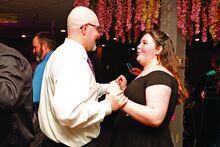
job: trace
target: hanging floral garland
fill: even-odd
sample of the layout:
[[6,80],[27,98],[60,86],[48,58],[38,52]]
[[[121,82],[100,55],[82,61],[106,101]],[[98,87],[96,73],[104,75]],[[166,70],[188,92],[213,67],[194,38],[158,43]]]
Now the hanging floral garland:
[[105,31],[105,27],[106,19],[107,15],[106,14],[107,7],[106,0],[99,0],[96,7],[96,12],[98,19],[99,17],[100,29],[100,35],[103,35]]
[[[220,40],[220,21],[219,19],[217,27],[218,31],[218,35],[217,33],[218,36],[218,39],[216,40]],[[218,8],[218,13],[217,13],[219,17],[220,15],[220,8]],[[220,0],[219,0],[218,4],[219,3],[220,6]]]
[[217,12],[218,12],[218,0],[212,0],[209,8],[209,13],[210,25],[209,32],[210,32],[212,37],[214,41],[217,41],[217,35],[218,31],[217,26],[219,20],[219,16]]
[[159,20],[160,9],[161,5],[160,4],[160,0],[155,0],[154,3],[154,7],[153,11],[154,9],[153,16],[153,23],[157,25],[159,23],[158,19]]
[[74,0],[73,4],[73,8],[79,6],[80,6],[81,2],[81,0]]
[[[187,17],[187,10],[188,6],[187,8],[188,1],[186,0],[184,0],[180,1],[182,0],[177,0],[177,16],[179,16],[177,19],[177,24],[178,28],[181,28],[183,36],[186,36],[187,34],[186,23],[187,19],[186,21]],[[192,17],[194,21],[194,16],[192,16]],[[192,5],[194,5],[193,3]]]
[[121,40],[124,44],[125,40],[124,27],[122,26],[125,26],[125,18],[124,13],[125,15],[124,10],[124,4],[122,0],[116,0],[116,5],[117,7],[115,15],[116,21],[115,28],[114,26],[115,33],[115,37],[119,39],[121,38]]
[[207,13],[207,6],[204,6],[202,9],[202,18],[203,22],[202,35],[202,41],[205,42],[207,41],[207,30],[208,26]]
[[196,14],[195,21],[195,25],[196,29],[195,30],[195,34],[199,34],[200,32],[200,17],[201,5],[201,1],[199,0],[195,0],[196,2],[196,12],[195,16]]
[[[93,4],[90,3],[91,0],[74,0],[73,7],[81,5],[89,7],[95,9],[100,21],[101,29],[101,35],[105,35],[107,41],[110,37],[109,33],[111,28],[113,28],[115,32],[115,37],[125,43],[126,38],[126,34],[128,42],[136,42],[141,32],[148,31],[153,28],[155,24],[158,25],[160,12],[160,0],[135,0],[133,4],[133,0],[92,0]],[[215,42],[220,41],[220,4],[220,0],[203,1],[199,0],[177,0],[177,25],[181,30],[182,33],[191,43],[193,35],[201,33],[203,42],[207,42],[207,36],[208,30],[212,37]],[[115,23],[112,21],[115,20]]]
[[105,22],[106,26],[105,31],[106,35],[106,39],[109,40],[110,39],[109,32],[112,25],[112,21],[113,17],[112,19],[113,15],[113,7],[112,0],[108,0],[108,1],[107,5],[108,3],[107,7],[107,11],[106,15],[107,13],[106,20],[106,24]]
[[141,7],[142,1],[140,0],[136,0],[135,5],[135,11],[136,9],[134,16],[134,42],[136,42],[140,34],[140,25],[142,13],[141,9],[142,11]]
[[140,26],[141,31],[145,30],[146,28],[146,24],[148,16],[147,5],[147,1],[143,1],[142,13],[143,13],[141,21],[141,28]]
[[147,10],[148,12],[146,24],[146,31],[150,31],[152,28],[152,20],[153,12],[154,4],[154,0],[149,0],[148,3]]
[[177,0],[177,27],[181,29],[183,36],[184,36],[191,42],[193,35],[197,35],[201,33],[203,43],[207,41],[207,31],[209,28],[209,31],[214,41],[215,42],[220,41],[220,29],[219,25],[220,21],[219,8],[220,3],[219,0],[204,1],[201,4],[201,0]]
[[[189,42],[189,44],[191,44],[193,39],[194,32],[194,28],[192,27],[194,27],[192,21],[191,23],[191,19],[188,19],[187,24],[186,28],[187,26],[187,38],[186,38]],[[188,11],[188,17],[190,12],[191,11]]]
[[134,0],[136,1],[130,0],[74,0],[73,3],[73,7],[80,6],[85,6],[95,10],[100,22],[100,35],[105,36],[106,40],[110,39],[110,29],[113,28],[115,37],[123,43],[127,40],[130,43],[136,43],[137,40],[141,32],[146,31],[148,31],[153,28],[155,24],[159,26],[160,6],[160,0]]
[[74,0],[73,7],[80,6],[84,6],[89,7],[90,5],[90,0]]
[[73,8],[79,6],[80,6],[81,2],[81,0],[74,0],[73,3]]
[[132,22],[131,17],[132,19],[131,15],[132,17],[132,0],[127,0],[126,5],[126,30],[128,38],[128,42],[131,43],[131,34]]
[[90,6],[90,0],[83,0],[83,1],[82,5],[88,7]]

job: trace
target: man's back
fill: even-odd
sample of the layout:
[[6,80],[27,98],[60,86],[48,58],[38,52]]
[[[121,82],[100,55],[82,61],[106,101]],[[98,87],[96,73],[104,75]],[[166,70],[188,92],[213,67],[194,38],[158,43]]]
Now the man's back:
[[3,147],[9,146],[12,147],[22,147],[29,146],[29,144],[34,137],[32,119],[32,112],[33,108],[32,99],[32,72],[31,67],[28,61],[17,51],[0,43],[0,102],[0,115],[1,119],[0,124],[0,146]]

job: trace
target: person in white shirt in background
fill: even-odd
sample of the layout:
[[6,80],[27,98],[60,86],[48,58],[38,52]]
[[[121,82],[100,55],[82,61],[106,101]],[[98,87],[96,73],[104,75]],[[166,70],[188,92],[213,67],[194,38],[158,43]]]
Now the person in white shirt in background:
[[[103,122],[104,117],[119,109],[126,104],[127,99],[123,94],[123,84],[119,87],[116,81],[118,80],[122,80],[125,86],[127,81],[123,76],[120,76],[109,84],[101,84],[97,83],[94,75],[87,61],[88,57],[87,52],[94,50],[96,45],[96,40],[100,37],[99,30],[99,22],[95,13],[91,10],[82,6],[78,6],[71,11],[67,20],[67,29],[68,35],[63,44],[56,49],[47,63],[43,78],[38,114],[40,127],[43,133],[48,137],[47,146],[59,147],[64,146],[71,146],[76,147],[81,146],[92,147],[96,147],[96,144],[94,140],[100,133],[100,122]],[[98,98],[104,94],[106,94],[105,100],[98,102]]]

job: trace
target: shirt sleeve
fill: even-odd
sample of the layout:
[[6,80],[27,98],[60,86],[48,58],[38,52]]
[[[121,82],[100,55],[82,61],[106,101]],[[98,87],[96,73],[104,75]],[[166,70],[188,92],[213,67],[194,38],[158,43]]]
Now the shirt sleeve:
[[24,65],[27,65],[27,63],[23,64],[23,60],[19,59],[20,58],[15,58],[11,56],[4,56],[0,58],[0,109],[5,110],[11,110],[15,108],[17,104],[18,105],[19,105],[18,100],[21,93],[23,89],[26,79],[26,77],[24,71],[27,67]]
[[107,89],[109,85],[110,84],[103,84],[97,83],[96,82],[97,86],[98,97],[100,97],[105,94],[106,94]]

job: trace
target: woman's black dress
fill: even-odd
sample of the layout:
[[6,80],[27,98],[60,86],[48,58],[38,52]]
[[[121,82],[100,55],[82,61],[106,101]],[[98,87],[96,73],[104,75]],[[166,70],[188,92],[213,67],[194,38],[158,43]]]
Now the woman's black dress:
[[114,131],[111,142],[111,147],[173,147],[173,145],[169,129],[169,123],[173,115],[178,98],[178,88],[177,81],[172,76],[165,72],[161,71],[154,71],[146,75],[138,78],[132,81],[127,87],[125,91],[125,95],[131,100],[142,105],[146,105],[145,93],[145,89],[150,86],[158,84],[168,85],[172,90],[169,104],[167,113],[163,122],[159,127],[152,127],[141,124],[143,123],[138,122],[128,115],[122,111],[119,111],[115,126]]

